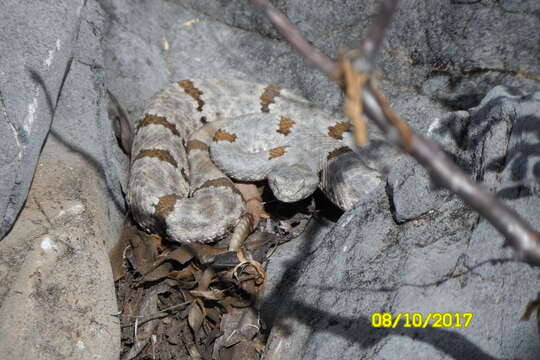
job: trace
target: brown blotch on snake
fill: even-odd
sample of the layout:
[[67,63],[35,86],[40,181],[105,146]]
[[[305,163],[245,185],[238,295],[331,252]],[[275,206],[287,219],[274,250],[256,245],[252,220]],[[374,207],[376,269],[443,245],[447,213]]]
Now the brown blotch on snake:
[[195,150],[208,151],[209,149],[208,145],[205,143],[199,140],[190,140],[185,147],[186,147],[186,152],[189,154],[190,151]]
[[214,142],[225,141],[227,141],[231,143],[235,142],[237,137],[236,134],[232,134],[220,129],[215,132],[213,139]]
[[269,150],[269,160],[282,156],[285,154],[287,146],[281,146]]
[[185,80],[178,82],[178,84],[181,88],[183,88],[185,92],[193,98],[197,103],[198,104],[197,111],[201,112],[205,103],[200,96],[204,93],[203,92],[196,88],[194,86],[193,82],[189,80]]
[[260,97],[261,111],[267,113],[269,112],[269,108],[270,104],[274,103],[274,98],[279,96],[282,89],[282,88],[279,87],[274,85],[269,84],[269,85],[265,87],[264,91],[261,95]]
[[347,153],[352,151],[353,150],[346,146],[335,149],[327,154],[327,160],[330,160],[342,154]]
[[291,133],[291,129],[295,123],[296,122],[286,117],[281,117],[279,123],[279,127],[277,131],[277,132],[282,134],[286,136]]
[[338,122],[333,126],[329,126],[328,129],[328,135],[333,138],[338,140],[342,140],[343,138],[343,133],[349,130],[351,125],[347,122]]
[[171,213],[174,209],[177,199],[178,201],[178,196],[173,194],[168,195],[160,196],[158,204],[154,206],[156,214],[162,217],[165,217]]
[[173,157],[168,150],[156,149],[145,149],[140,151],[137,155],[134,160],[135,161],[139,159],[147,157],[156,158],[162,161],[169,163],[175,167],[175,168],[179,167],[176,161]]
[[154,115],[146,114],[142,120],[139,123],[137,127],[137,131],[143,127],[148,126],[152,124],[159,125],[163,126],[171,131],[173,135],[177,136],[181,136],[177,130],[175,125],[169,122],[166,118],[166,117]]
[[200,190],[205,188],[214,187],[224,187],[229,188],[234,192],[240,194],[238,190],[234,185],[230,179],[225,177],[221,177],[221,178],[214,179],[206,181],[205,183],[193,191],[193,193],[195,193]]

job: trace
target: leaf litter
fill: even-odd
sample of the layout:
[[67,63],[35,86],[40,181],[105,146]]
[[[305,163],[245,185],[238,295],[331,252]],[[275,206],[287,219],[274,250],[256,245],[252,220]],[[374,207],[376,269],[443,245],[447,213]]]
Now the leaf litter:
[[[268,333],[258,314],[266,277],[266,259],[278,245],[299,235],[308,223],[313,210],[311,202],[308,211],[300,210],[291,213],[289,203],[287,207],[288,214],[278,219],[274,216],[263,220],[238,251],[228,251],[228,237],[211,245],[201,244],[182,245],[165,241],[158,235],[143,233],[127,218],[118,242],[109,253],[119,303],[122,345],[121,360],[159,359],[252,360],[260,359],[265,347],[265,339]],[[279,213],[285,205],[276,204],[269,206],[273,214]]]

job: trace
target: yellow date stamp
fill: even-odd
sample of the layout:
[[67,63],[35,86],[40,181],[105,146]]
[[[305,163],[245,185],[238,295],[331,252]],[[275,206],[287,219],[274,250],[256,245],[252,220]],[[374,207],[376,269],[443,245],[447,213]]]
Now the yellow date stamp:
[[378,312],[371,315],[371,325],[375,328],[396,328],[399,326],[406,328],[425,328],[429,327],[436,328],[467,328],[470,324],[473,318],[473,314],[468,312],[445,313],[431,312],[426,314],[415,312],[411,313],[407,312],[399,312],[394,314],[387,312],[382,313]]

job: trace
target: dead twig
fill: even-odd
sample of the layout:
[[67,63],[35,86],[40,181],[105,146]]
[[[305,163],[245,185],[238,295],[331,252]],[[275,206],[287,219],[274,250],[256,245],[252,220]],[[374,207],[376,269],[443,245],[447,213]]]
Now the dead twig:
[[136,326],[139,326],[149,321],[150,321],[167,317],[173,314],[178,310],[184,310],[182,309],[193,301],[187,301],[182,303],[163,309],[161,311],[149,314],[143,317],[137,316],[131,316],[137,320],[132,323],[121,325],[121,328]]
[[[506,239],[506,244],[514,249],[516,258],[533,265],[540,265],[540,235],[531,227],[514,211],[495,198],[493,194],[461,171],[436,143],[410,130],[406,124],[391,108],[382,93],[375,86],[373,81],[354,81],[347,85],[342,76],[350,76],[353,70],[359,74],[351,75],[358,80],[364,74],[369,73],[374,66],[374,60],[382,45],[384,34],[400,0],[383,0],[378,13],[365,38],[359,42],[358,49],[346,52],[344,58],[352,64],[347,75],[344,71],[343,62],[337,63],[308,42],[284,14],[275,8],[267,0],[250,0],[251,3],[259,7],[278,30],[307,61],[339,83],[345,86],[344,90],[359,102],[353,112],[357,123],[359,118],[358,109],[362,110],[384,133],[388,141],[412,156],[428,170],[434,180],[457,195],[492,224]],[[351,86],[362,87],[362,89],[347,89]]]
[[331,75],[339,70],[337,64],[321,51],[312,45],[305,39],[300,31],[290,22],[285,14],[275,8],[266,0],[248,0],[253,4],[259,7],[270,20],[278,30],[308,62],[323,72]]

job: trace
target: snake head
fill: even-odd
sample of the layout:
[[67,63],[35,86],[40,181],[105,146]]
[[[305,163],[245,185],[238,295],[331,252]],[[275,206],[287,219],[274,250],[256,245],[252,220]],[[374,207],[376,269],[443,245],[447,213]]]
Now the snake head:
[[294,202],[299,201],[308,197],[317,189],[319,182],[319,178],[318,174],[306,166],[296,164],[294,165],[283,166],[271,171],[267,177],[270,188],[278,200],[285,202]]

